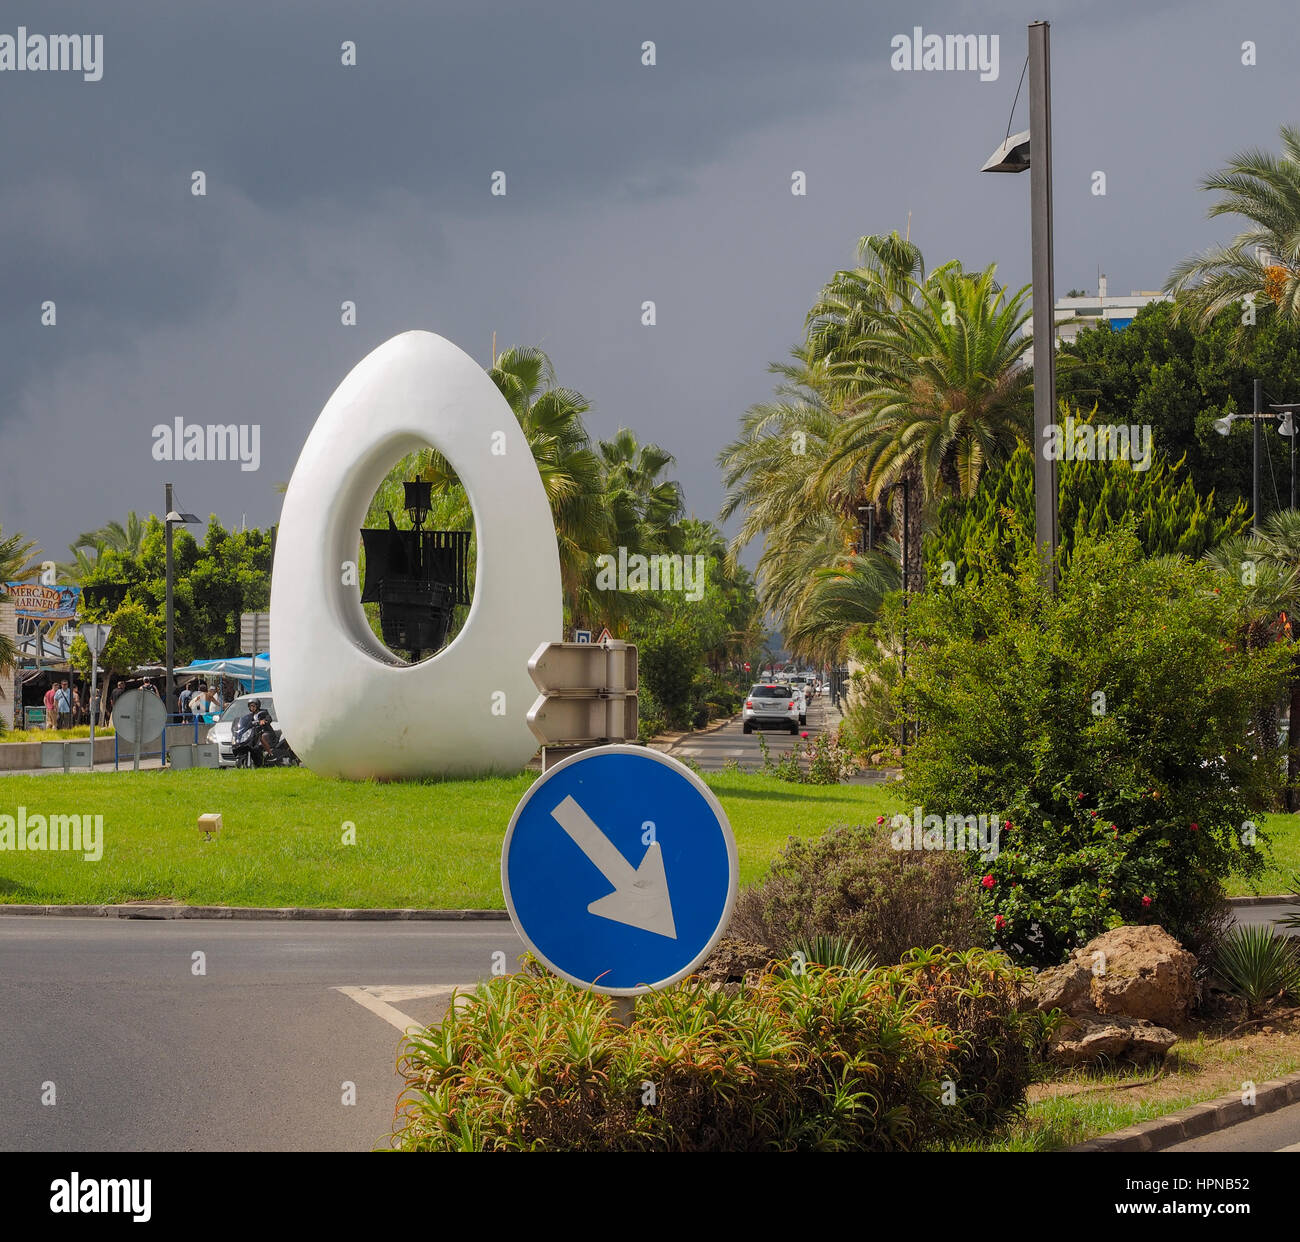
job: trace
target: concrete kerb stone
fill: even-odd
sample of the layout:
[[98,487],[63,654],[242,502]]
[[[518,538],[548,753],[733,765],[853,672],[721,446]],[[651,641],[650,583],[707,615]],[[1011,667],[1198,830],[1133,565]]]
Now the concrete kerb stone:
[[194,906],[144,903],[120,905],[58,905],[0,904],[0,916],[48,916],[153,920],[373,921],[509,921],[506,910],[467,909],[256,907]]
[[1246,1105],[1238,1093],[1205,1102],[1153,1120],[1107,1134],[1068,1149],[1072,1152],[1137,1152],[1158,1151],[1184,1141],[1229,1128],[1244,1121],[1261,1116],[1300,1101],[1300,1070],[1283,1078],[1266,1082],[1257,1087],[1255,1105]]

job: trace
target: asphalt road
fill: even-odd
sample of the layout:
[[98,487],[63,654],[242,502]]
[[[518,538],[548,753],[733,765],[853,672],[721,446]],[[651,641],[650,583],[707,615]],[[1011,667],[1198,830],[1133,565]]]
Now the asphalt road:
[[[721,728],[709,733],[694,733],[684,736],[667,753],[680,760],[692,759],[704,772],[720,772],[733,759],[744,771],[756,771],[762,767],[762,754],[758,733],[744,735],[741,718],[737,717]],[[807,722],[799,731],[808,733],[807,746],[818,733],[838,727],[840,715],[831,705],[826,695],[819,695],[808,703]],[[761,731],[774,761],[790,753],[800,738],[787,732],[771,729]],[[878,772],[867,772],[854,779],[866,783],[874,783],[887,778]]]
[[1199,1137],[1161,1150],[1176,1152],[1268,1152],[1287,1151],[1300,1152],[1300,1104],[1295,1104],[1218,1132]]
[[[385,1143],[401,1084],[394,1065],[405,1019],[427,1024],[445,1012],[451,985],[472,983],[491,974],[495,951],[512,970],[523,947],[509,922],[439,923],[305,923],[111,920],[0,916],[0,1149],[49,1151],[194,1150],[368,1150]],[[206,975],[193,974],[195,952],[204,954]],[[355,1105],[342,1103],[348,1081],[355,1084]],[[42,1104],[47,1082],[54,1083],[54,1105]]]

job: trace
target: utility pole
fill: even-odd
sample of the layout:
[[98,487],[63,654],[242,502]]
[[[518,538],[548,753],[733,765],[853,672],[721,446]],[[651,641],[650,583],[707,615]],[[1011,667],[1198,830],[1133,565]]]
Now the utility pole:
[[1056,553],[1059,545],[1057,460],[1047,455],[1049,428],[1057,422],[1056,395],[1053,242],[1050,62],[1050,28],[1047,22],[1034,22],[1028,26],[1028,72],[1030,92],[1030,146],[1033,359],[1034,373],[1035,501],[1036,544],[1043,561],[1044,582],[1054,590]]
[[174,688],[173,681],[174,653],[173,622],[173,525],[170,516],[173,512],[173,485],[168,482],[165,486],[165,592],[165,626],[166,694],[165,707],[169,717],[174,711]]

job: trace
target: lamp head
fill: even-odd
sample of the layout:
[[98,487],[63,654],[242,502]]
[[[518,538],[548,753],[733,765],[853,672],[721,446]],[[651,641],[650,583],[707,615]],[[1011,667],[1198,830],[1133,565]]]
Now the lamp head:
[[981,168],[981,172],[995,172],[1018,173],[1028,170],[1030,166],[1030,132],[1028,130],[1010,136],[999,145]]

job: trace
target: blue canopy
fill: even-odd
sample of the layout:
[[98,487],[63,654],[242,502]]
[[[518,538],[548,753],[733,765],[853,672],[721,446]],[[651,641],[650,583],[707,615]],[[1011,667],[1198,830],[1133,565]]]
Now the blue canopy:
[[249,693],[271,691],[269,653],[259,653],[253,657],[234,657],[195,661],[185,667],[174,669],[174,676],[206,675],[231,678],[247,685]]

